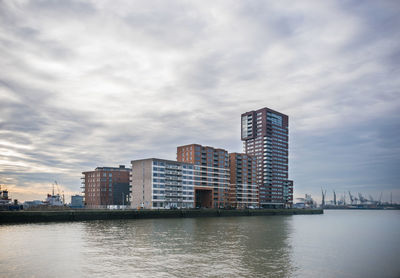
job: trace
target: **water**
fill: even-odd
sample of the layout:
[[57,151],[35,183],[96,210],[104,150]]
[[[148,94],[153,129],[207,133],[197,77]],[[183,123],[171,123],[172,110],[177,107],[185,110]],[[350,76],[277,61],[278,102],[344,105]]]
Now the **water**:
[[0,277],[256,277],[400,277],[400,211],[325,211],[324,215],[273,216],[251,217],[172,219],[124,220],[67,223],[8,225],[0,226]]

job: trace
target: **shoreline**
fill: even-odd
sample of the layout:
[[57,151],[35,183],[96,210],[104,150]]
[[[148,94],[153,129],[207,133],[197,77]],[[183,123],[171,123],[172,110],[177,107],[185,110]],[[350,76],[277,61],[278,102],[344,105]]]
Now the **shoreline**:
[[123,210],[106,210],[84,209],[78,210],[42,211],[0,211],[0,224],[27,223],[54,222],[73,222],[82,221],[103,220],[126,219],[143,219],[166,218],[184,218],[207,217],[227,217],[250,216],[295,215],[302,215],[323,214],[323,209],[256,209],[232,210],[210,209],[154,210],[135,210],[131,209]]

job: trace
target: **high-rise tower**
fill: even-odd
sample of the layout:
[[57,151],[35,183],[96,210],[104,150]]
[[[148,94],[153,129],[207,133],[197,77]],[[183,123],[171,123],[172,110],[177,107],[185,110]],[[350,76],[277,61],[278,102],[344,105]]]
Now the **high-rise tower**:
[[291,206],[293,198],[293,182],[288,180],[288,116],[268,108],[263,108],[258,110],[247,112],[241,115],[241,138],[244,143],[244,152],[257,158],[257,184],[259,187],[259,202],[261,207],[284,207]]

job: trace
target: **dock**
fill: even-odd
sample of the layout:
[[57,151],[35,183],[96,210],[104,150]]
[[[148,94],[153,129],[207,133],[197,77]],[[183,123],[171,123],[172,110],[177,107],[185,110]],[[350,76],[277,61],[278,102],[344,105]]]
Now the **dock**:
[[40,211],[0,211],[0,224],[19,223],[59,222],[89,221],[96,220],[132,219],[170,218],[182,218],[205,217],[227,217],[281,215],[300,215],[323,214],[323,209],[251,209],[235,210],[213,209],[187,209],[165,210],[135,210],[131,209],[123,210],[105,210],[83,209],[77,210]]

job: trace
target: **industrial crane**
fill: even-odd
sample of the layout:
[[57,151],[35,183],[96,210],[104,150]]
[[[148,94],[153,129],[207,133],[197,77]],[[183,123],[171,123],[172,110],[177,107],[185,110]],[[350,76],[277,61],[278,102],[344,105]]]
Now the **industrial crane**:
[[359,199],[359,200],[361,203],[362,204],[366,203],[368,200],[363,197],[361,193],[358,193]]
[[333,190],[334,199],[334,203],[335,207],[337,204],[336,199],[336,195],[335,190]]
[[352,206],[354,201],[354,200],[353,196],[352,196],[350,191],[349,190],[349,195],[351,203]]
[[344,192],[343,195],[343,205],[346,205],[346,192]]
[[[54,185],[56,185],[57,190],[57,194],[60,198],[61,196],[61,194],[59,186],[56,180],[55,182],[54,180],[52,192],[52,196],[55,196],[54,191]],[[65,202],[64,191],[62,191],[63,195],[62,193],[62,203],[64,204]]]
[[325,201],[326,191],[326,189],[324,193],[324,191],[321,186],[322,197],[322,201],[321,205],[322,207],[325,206]]

